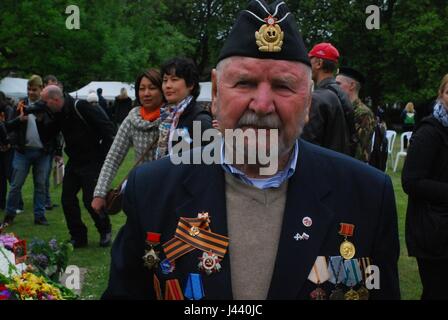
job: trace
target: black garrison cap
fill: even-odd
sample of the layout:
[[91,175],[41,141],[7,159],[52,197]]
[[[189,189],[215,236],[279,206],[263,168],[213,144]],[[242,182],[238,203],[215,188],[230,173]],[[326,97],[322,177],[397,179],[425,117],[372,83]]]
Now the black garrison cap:
[[342,67],[340,68],[339,69],[339,75],[343,75],[353,79],[360,83],[362,85],[364,85],[365,81],[365,77],[358,71],[352,68],[348,67]]
[[234,25],[219,55],[219,61],[231,56],[242,56],[263,59],[268,59],[298,61],[310,66],[308,54],[294,18],[283,1],[278,0],[269,5],[263,0],[251,0],[247,9],[240,12]]

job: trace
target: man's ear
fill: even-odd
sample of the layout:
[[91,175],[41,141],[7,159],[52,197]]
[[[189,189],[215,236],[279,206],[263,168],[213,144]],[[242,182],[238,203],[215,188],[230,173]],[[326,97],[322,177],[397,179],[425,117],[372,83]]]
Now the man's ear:
[[217,112],[217,102],[216,104],[217,98],[217,74],[216,69],[213,69],[211,73],[212,89],[211,93],[212,95],[212,99],[211,110],[213,115],[216,116]]

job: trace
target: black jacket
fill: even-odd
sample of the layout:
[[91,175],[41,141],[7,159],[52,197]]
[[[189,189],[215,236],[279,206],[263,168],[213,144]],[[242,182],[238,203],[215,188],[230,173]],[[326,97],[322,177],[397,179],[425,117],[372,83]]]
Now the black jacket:
[[402,174],[402,181],[403,189],[409,196],[406,220],[406,239],[409,255],[421,258],[448,259],[448,128],[443,127],[435,117],[431,116],[422,120],[412,136]]
[[[40,139],[46,153],[51,153],[55,152],[59,155],[62,155],[61,151],[62,145],[60,139],[58,139],[58,126],[55,120],[55,115],[45,106],[34,107],[33,113],[36,117],[36,124]],[[10,132],[10,140],[13,147],[19,152],[23,153],[25,150],[26,140],[27,122],[21,122],[18,116],[18,112],[16,111],[14,119],[7,122],[6,125],[8,132]],[[28,100],[26,98],[24,103],[28,104]]]
[[98,161],[103,162],[114,139],[116,132],[114,124],[108,119],[106,114],[101,110],[99,106],[94,106],[84,100],[79,100],[76,106],[79,114],[75,110],[75,101],[70,95],[65,95],[65,102],[62,111],[57,114],[60,128],[63,134],[66,146],[65,151],[71,162],[84,164],[93,161]]
[[[295,173],[289,180],[281,234],[268,299],[310,299],[310,292],[317,287],[307,279],[318,256],[338,256],[343,237],[338,234],[340,223],[351,223],[355,225],[354,235],[349,239],[356,247],[356,258],[369,257],[380,270],[380,289],[370,291],[371,299],[396,299],[400,298],[397,263],[399,255],[399,245],[396,210],[391,180],[383,173],[349,157],[312,145],[299,139],[299,151]],[[178,279],[183,290],[189,273],[197,273],[200,251],[195,250],[177,260],[174,272],[166,276],[157,268],[151,271],[144,267],[143,258],[146,246],[146,232],[161,233],[161,244],[172,239],[180,217],[194,217],[201,212],[209,212],[211,219],[211,231],[223,235],[228,235],[224,172],[220,164],[204,165],[174,165],[168,157],[160,160],[143,164],[131,172],[127,183],[123,206],[127,216],[126,223],[117,235],[111,252],[112,256],[109,283],[103,297],[107,299],[155,299],[153,277],[155,272],[164,291],[166,279]],[[202,277],[206,300],[232,299],[232,276],[230,266],[231,244],[221,264],[222,270],[212,275]],[[306,229],[299,224],[306,215],[313,219],[312,227],[306,230],[310,236],[308,241],[294,242],[293,235]],[[327,282],[321,286],[329,293],[332,286]],[[165,258],[160,245],[154,249],[160,251],[161,259]]]
[[350,155],[349,143],[348,138],[344,114],[340,103],[336,95],[328,89],[316,89],[312,95],[312,100],[308,123],[303,130],[302,138],[307,141],[320,146],[345,154]]
[[358,140],[355,126],[354,113],[354,108],[348,96],[347,95],[336,82],[335,78],[331,77],[323,80],[318,84],[318,88],[322,88],[330,90],[334,92],[337,96],[341,104],[344,113],[346,124],[346,128],[349,141],[350,145],[350,154],[348,155],[355,156],[355,150]]
[[114,120],[116,123],[121,124],[123,121],[127,116],[132,108],[132,99],[128,97],[124,98],[116,97],[113,108]]

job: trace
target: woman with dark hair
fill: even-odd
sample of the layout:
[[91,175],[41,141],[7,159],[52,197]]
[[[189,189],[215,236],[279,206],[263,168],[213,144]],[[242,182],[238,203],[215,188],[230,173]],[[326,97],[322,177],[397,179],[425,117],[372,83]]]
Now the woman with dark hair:
[[144,155],[144,160],[149,161],[154,160],[157,147],[157,142],[159,138],[159,129],[161,108],[165,103],[162,91],[162,79],[158,70],[153,69],[149,69],[138,76],[135,85],[135,95],[139,106],[132,109],[122,123],[120,127],[103,165],[94,193],[94,198],[92,202],[92,208],[96,211],[100,213],[104,210],[106,204],[105,198],[111,184],[131,145],[135,147],[135,160],[139,159]]
[[417,126],[411,138],[402,174],[402,181],[403,189],[409,195],[406,222],[406,241],[409,255],[416,257],[423,289],[421,298],[425,300],[431,299],[444,300],[448,299],[448,278],[445,273],[448,263],[448,73],[443,79],[440,86],[438,99],[433,111],[433,114],[423,119]]
[[172,153],[172,147],[181,141],[181,139],[190,143],[192,142],[190,137],[193,137],[193,123],[196,121],[201,123],[201,134],[207,129],[212,128],[212,118],[209,112],[199,105],[196,100],[200,93],[199,76],[196,66],[192,60],[184,58],[174,58],[162,64],[161,73],[163,80],[162,88],[167,104],[161,116],[162,122],[159,127],[159,138],[156,158],[160,158]]

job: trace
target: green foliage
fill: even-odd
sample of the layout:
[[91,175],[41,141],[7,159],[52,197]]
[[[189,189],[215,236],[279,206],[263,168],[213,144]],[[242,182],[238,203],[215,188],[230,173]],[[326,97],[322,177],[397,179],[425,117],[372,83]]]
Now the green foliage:
[[[77,0],[75,4],[80,8],[81,30],[68,30],[65,26],[66,19],[65,8],[71,3],[66,0],[2,0],[0,4],[0,77],[13,72],[20,76],[28,76],[33,73],[54,74],[63,81],[68,90],[76,89],[93,80],[133,81],[137,73],[144,68],[157,67],[165,60],[176,55],[191,57],[197,62],[203,80],[209,80],[210,70],[215,66],[219,52],[239,10],[246,6],[248,0],[133,0]],[[443,0],[320,0],[286,1],[295,16],[308,48],[319,42],[330,41],[341,51],[341,64],[359,68],[367,77],[368,81],[361,95],[372,97],[374,104],[411,101],[418,102],[435,97],[439,81],[448,69],[448,61],[445,57],[448,47],[448,35],[445,31],[448,2]],[[368,15],[365,11],[368,5],[378,5],[381,10],[381,26],[379,30],[368,30],[365,25]]]

